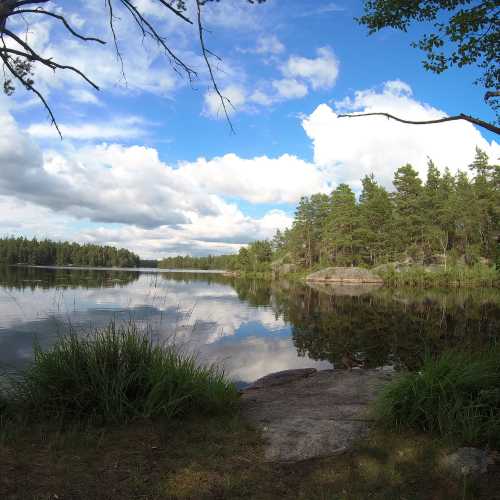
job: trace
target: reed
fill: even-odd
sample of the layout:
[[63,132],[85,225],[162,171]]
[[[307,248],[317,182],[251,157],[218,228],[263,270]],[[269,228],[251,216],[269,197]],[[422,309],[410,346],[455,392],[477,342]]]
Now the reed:
[[199,415],[228,413],[235,409],[238,396],[237,388],[225,377],[223,370],[216,366],[201,366],[195,356],[184,352],[173,345],[155,343],[149,331],[142,331],[133,323],[118,325],[113,322],[103,329],[97,329],[84,336],[72,332],[59,338],[52,348],[45,351],[36,346],[34,360],[31,366],[12,383],[7,397],[9,404],[30,419],[53,419],[64,422],[70,420],[105,423],[125,422],[135,418],[163,416],[171,418],[193,414]]
[[379,398],[376,409],[381,422],[397,430],[409,428],[451,438],[463,444],[482,445],[489,444],[495,446],[500,445],[500,348],[497,346],[488,351],[483,351],[474,353],[451,351],[436,359],[427,359],[420,372],[405,374],[388,385]]
[[378,273],[383,278],[385,285],[393,287],[418,287],[422,288],[441,287],[500,287],[500,273],[496,270],[494,266],[489,266],[482,264],[477,264],[473,266],[452,266],[445,268],[430,269],[423,266],[412,266],[402,270],[397,270],[393,267]]

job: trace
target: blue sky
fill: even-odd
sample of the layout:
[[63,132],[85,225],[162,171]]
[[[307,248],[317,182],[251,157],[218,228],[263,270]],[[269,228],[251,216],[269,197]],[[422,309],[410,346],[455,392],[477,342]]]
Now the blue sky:
[[[422,70],[422,54],[409,44],[430,27],[421,25],[405,34],[388,29],[371,36],[353,20],[362,13],[362,1],[276,0],[253,6],[241,0],[224,0],[204,8],[208,47],[223,59],[215,67],[218,84],[235,105],[231,117],[236,133],[232,135],[210,87],[193,29],[164,15],[156,0],[135,0],[137,4],[164,33],[174,49],[200,73],[193,85],[177,75],[152,43],[142,44],[130,19],[122,12],[117,27],[127,81],[123,80],[113,47],[72,41],[54,21],[30,19],[13,27],[46,55],[82,68],[102,89],[98,93],[72,75],[35,70],[35,79],[50,101],[65,137],[61,142],[35,99],[20,89],[12,98],[0,97],[0,203],[0,233],[88,241],[125,246],[148,258],[183,253],[198,254],[233,252],[252,239],[272,236],[276,229],[288,226],[298,198],[320,191],[328,192],[340,182],[348,182],[357,190],[361,176],[371,172],[390,189],[393,170],[408,161],[424,174],[428,156],[454,171],[469,164],[477,144],[497,159],[500,151],[494,137],[464,122],[426,127],[411,127],[376,118],[349,120],[336,118],[339,112],[388,111],[408,118],[425,119],[463,112],[493,120],[493,113],[484,103],[482,89],[471,84],[478,74],[474,69],[452,70],[439,76]],[[101,0],[75,1],[50,1],[50,9],[64,13],[80,31],[111,40]]]

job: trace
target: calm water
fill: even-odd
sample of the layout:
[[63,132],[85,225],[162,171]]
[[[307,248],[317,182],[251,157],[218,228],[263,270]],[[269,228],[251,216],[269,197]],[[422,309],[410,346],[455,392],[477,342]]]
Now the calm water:
[[496,343],[500,335],[500,291],[491,289],[462,291],[451,290],[393,291],[382,288],[350,287],[312,287],[285,282],[234,279],[217,274],[132,271],[0,267],[0,365],[12,369],[22,368],[31,360],[34,338],[45,348],[70,326],[83,333],[91,327],[105,325],[112,319],[119,321],[133,320],[151,326],[158,338],[173,338],[187,349],[196,352],[202,361],[223,363],[230,378],[240,383],[248,383],[268,373],[284,369],[305,367],[332,368],[346,352],[353,352],[371,367],[390,366],[417,369],[425,356],[456,346],[475,349]]

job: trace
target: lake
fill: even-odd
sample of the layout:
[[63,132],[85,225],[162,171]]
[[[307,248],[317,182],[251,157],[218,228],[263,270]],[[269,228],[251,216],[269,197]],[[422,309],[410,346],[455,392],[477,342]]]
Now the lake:
[[60,334],[72,329],[83,335],[91,329],[115,321],[133,321],[149,327],[158,340],[174,341],[184,349],[197,354],[202,362],[223,364],[228,375],[241,386],[271,372],[301,367],[330,368],[338,366],[343,355],[349,351],[365,361],[365,366],[418,369],[425,357],[457,346],[467,349],[486,348],[500,340],[500,289],[407,290],[360,286],[309,286],[302,283],[234,278],[215,273],[181,272],[159,272],[155,270],[121,270],[13,267],[0,267],[0,369],[8,371],[22,369],[31,361],[35,339],[43,348],[50,346]]

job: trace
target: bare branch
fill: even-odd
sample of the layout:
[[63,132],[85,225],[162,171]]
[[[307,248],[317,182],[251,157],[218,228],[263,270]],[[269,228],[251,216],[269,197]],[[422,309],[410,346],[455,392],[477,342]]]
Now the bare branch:
[[114,21],[115,17],[111,0],[105,0],[108,7],[109,13],[109,22],[110,28],[112,35],[116,54],[120,62],[122,75],[126,83],[126,78],[124,68],[124,64],[123,59],[118,43],[115,29],[114,25]]
[[78,33],[70,26],[65,17],[39,8],[40,9],[26,9],[16,10],[12,12],[12,15],[31,13],[46,15],[60,20],[64,25],[69,32],[75,37],[85,41],[94,41],[101,44],[106,44],[106,42],[98,38],[92,37],[87,37],[82,35]]
[[141,30],[144,36],[148,35],[160,45],[168,55],[174,63],[174,70],[176,65],[183,70],[191,81],[194,76],[196,76],[196,72],[188,66],[177,56],[173,52],[167,44],[164,38],[163,38],[130,0],[119,0],[130,12]]
[[51,120],[51,124],[54,125],[62,141],[62,134],[54,115],[51,109],[43,95],[35,88],[31,82],[25,79],[13,68],[11,64],[8,56],[5,56],[0,53],[0,58],[4,64],[8,69],[13,76],[21,82],[23,86],[35,94],[39,99],[49,114]]
[[440,118],[441,119],[422,121],[414,121],[402,119],[388,113],[382,112],[377,112],[373,113],[347,114],[336,115],[340,118],[351,118],[369,116],[384,116],[389,119],[393,119],[402,123],[416,125],[425,125],[441,123],[460,120],[464,120],[484,128],[496,134],[500,135],[500,128],[492,124],[465,114],[461,114],[453,116]]
[[188,17],[184,16],[181,12],[170,5],[167,1],[163,0],[158,0],[158,1],[177,16],[186,22],[190,24],[194,24],[193,23]]
[[[99,38],[82,34],[72,27],[63,13],[52,12],[41,7],[52,0],[0,0],[0,61],[3,65],[4,72],[11,73],[13,77],[5,78],[4,91],[11,94],[15,89],[11,82],[16,79],[26,88],[38,96],[49,113],[52,122],[60,133],[54,115],[42,94],[35,88],[31,68],[33,63],[39,63],[53,70],[67,70],[77,74],[95,89],[99,90],[98,86],[83,72],[76,67],[59,63],[50,57],[45,57],[34,49],[29,39],[25,39],[7,27],[8,20],[11,16],[19,15],[24,19],[25,14],[38,15],[52,18],[62,23],[69,34],[82,41],[103,44],[107,43]],[[117,56],[121,64],[122,74],[126,82],[124,62],[120,48],[115,23],[116,18],[115,10],[117,3],[122,6],[131,17],[140,30],[144,39],[149,37],[161,47],[173,68],[180,75],[187,76],[191,84],[198,73],[173,51],[171,46],[133,0],[105,0],[104,9],[109,17],[109,24]],[[171,13],[186,23],[196,26],[203,59],[207,66],[212,88],[220,100],[226,118],[233,133],[234,129],[229,116],[231,100],[223,95],[217,83],[212,65],[213,61],[222,61],[219,57],[205,46],[205,29],[202,22],[202,9],[208,0],[196,0],[197,13],[196,20],[192,20],[186,15],[184,2],[175,2],[171,0],[154,0]],[[260,3],[265,0],[256,0]]]
[[98,86],[91,80],[80,70],[70,65],[63,65],[56,62],[51,59],[44,58],[38,54],[25,42],[15,34],[8,29],[4,29],[3,32],[18,43],[20,45],[29,53],[29,59],[34,62],[40,62],[53,70],[58,69],[65,69],[73,72],[77,74],[84,79],[88,83],[97,90],[100,90]]
[[214,55],[211,51],[206,48],[204,37],[204,30],[202,22],[201,10],[202,0],[196,0],[197,8],[197,21],[200,44],[202,50],[202,54],[208,69],[212,85],[213,88],[220,100],[226,119],[228,123],[231,131],[234,135],[235,131],[228,112],[227,105],[228,103],[232,108],[233,106],[230,99],[223,95],[219,88],[215,78],[211,64],[209,59],[209,55],[215,56],[220,61],[219,57]]

